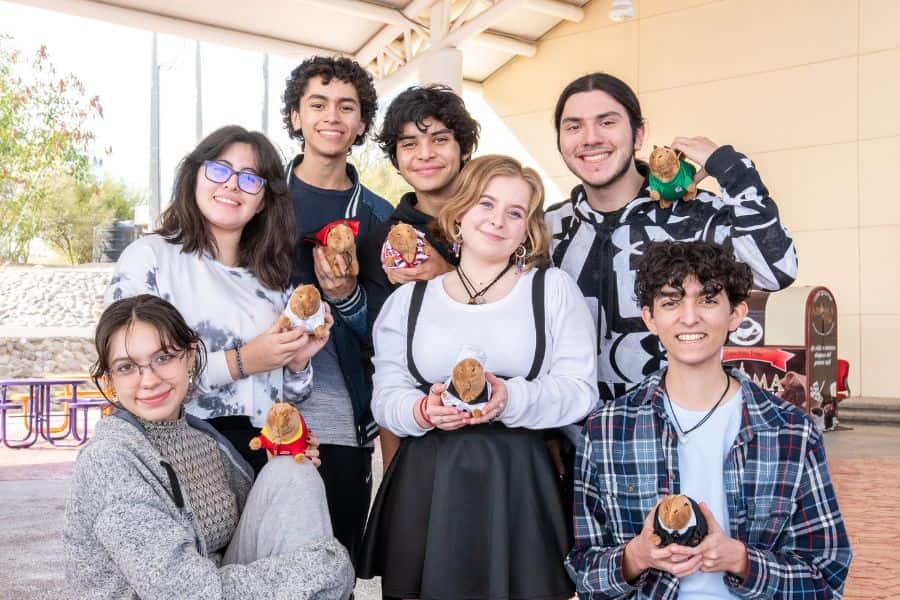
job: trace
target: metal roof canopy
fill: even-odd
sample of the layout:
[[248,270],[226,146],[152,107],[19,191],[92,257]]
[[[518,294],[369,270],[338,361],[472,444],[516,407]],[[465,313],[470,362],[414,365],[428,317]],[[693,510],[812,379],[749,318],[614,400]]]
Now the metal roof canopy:
[[405,84],[419,79],[416,70],[447,48],[458,48],[462,53],[461,79],[480,83],[514,56],[534,56],[539,38],[563,20],[580,21],[584,15],[582,6],[587,0],[534,0],[408,0],[385,0],[378,2],[363,0],[194,0],[12,0],[23,4],[88,18],[261,52],[301,58],[315,54],[337,54],[352,57],[372,72],[380,94],[387,94]]

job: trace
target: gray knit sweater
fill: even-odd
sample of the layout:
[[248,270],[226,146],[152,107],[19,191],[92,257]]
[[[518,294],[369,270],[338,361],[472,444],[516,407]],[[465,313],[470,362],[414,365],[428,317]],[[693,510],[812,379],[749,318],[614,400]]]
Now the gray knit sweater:
[[[66,572],[72,598],[213,599],[328,599],[341,597],[352,574],[346,551],[335,539],[311,540],[302,553],[261,559],[247,565],[219,566],[219,555],[210,555],[189,500],[182,495],[175,473],[149,441],[137,420],[128,412],[120,410],[99,422],[94,436],[80,452],[74,470],[64,532]],[[252,481],[251,469],[228,443],[204,421],[188,416],[188,424],[216,439],[239,510],[243,509]]]

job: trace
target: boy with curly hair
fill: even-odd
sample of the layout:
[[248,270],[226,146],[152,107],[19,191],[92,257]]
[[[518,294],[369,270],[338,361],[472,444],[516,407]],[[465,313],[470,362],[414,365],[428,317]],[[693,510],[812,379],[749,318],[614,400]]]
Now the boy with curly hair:
[[364,345],[367,334],[367,303],[365,291],[354,275],[334,276],[321,249],[306,241],[328,224],[344,218],[358,223],[357,247],[361,249],[369,232],[391,214],[391,205],[361,184],[356,169],[346,161],[352,146],[362,144],[377,110],[377,98],[371,75],[349,58],[316,56],[302,62],[292,72],[286,83],[282,113],[287,132],[302,143],[303,151],[290,162],[287,178],[295,211],[298,236],[291,284],[315,283],[331,307],[335,322],[327,345],[311,363],[315,373],[313,394],[301,406],[305,419],[321,441],[322,466],[319,471],[324,482],[335,536],[347,547],[353,559],[362,537],[371,494],[371,463],[372,441],[378,431],[370,410],[371,384],[365,373]]
[[[851,559],[850,545],[827,468],[823,436],[804,412],[756,386],[740,371],[724,368],[720,358],[727,336],[745,317],[752,278],[751,267],[736,261],[731,249],[704,242],[666,242],[649,245],[638,264],[635,290],[646,328],[658,337],[668,356],[668,367],[646,377],[638,386],[594,412],[588,419],[576,451],[575,512],[575,546],[565,562],[581,598],[601,599],[631,596],[656,599],[757,598],[828,598],[841,596]],[[654,514],[661,498],[671,494],[685,494],[698,502],[709,532],[697,547],[670,544],[660,549],[653,544]]]

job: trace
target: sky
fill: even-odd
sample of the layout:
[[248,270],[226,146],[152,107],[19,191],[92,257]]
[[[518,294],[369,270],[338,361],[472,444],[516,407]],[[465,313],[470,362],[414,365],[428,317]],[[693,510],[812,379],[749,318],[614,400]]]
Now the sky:
[[[0,33],[13,37],[7,43],[27,53],[32,53],[43,44],[58,72],[75,74],[85,85],[88,96],[99,95],[105,116],[92,126],[103,163],[97,166],[98,174],[123,181],[131,188],[148,196],[150,177],[150,98],[152,71],[151,56],[152,32],[64,14],[0,0]],[[281,96],[285,79],[297,61],[273,55],[269,57],[269,106],[267,128],[263,123],[263,54],[203,42],[200,46],[202,69],[202,129],[203,136],[224,125],[233,123],[265,131],[287,159],[300,150],[288,137],[281,122]],[[158,34],[158,62],[160,66],[160,163],[162,199],[164,206],[169,195],[174,170],[178,162],[197,143],[195,41],[171,35]],[[484,100],[476,94],[464,93],[470,111],[482,125],[481,153],[504,150],[531,166],[537,165]],[[539,169],[547,187],[547,202],[556,202],[561,196],[549,178]],[[379,105],[385,107],[390,99],[380,98]]]

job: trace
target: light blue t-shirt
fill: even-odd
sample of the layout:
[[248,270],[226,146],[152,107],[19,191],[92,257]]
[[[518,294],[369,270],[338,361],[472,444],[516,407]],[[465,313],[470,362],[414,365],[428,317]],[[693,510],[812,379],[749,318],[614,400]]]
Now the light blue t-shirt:
[[[743,402],[740,389],[720,405],[705,423],[685,437],[678,430],[679,440],[677,447],[680,493],[692,498],[698,503],[705,502],[726,535],[730,535],[729,515],[724,484],[724,462],[736,438],[740,428]],[[724,573],[708,573],[698,572],[681,579],[678,596],[680,600],[716,600],[732,596],[724,581]],[[674,403],[666,402],[667,412],[674,425],[673,413],[683,430],[691,430],[708,412],[687,410]]]

